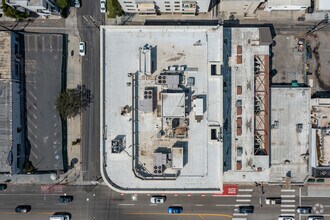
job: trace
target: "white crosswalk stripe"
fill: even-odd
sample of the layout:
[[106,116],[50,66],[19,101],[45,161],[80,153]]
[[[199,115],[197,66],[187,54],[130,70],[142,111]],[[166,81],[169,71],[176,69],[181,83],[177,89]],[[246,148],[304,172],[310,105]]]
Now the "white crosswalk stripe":
[[296,209],[281,209],[281,212],[293,212],[294,214],[295,210]]
[[281,215],[295,215],[295,204],[293,204],[297,201],[295,200],[296,194],[295,196],[296,190],[294,189],[281,189],[281,196],[282,200],[281,209]]
[[252,200],[250,199],[236,199],[236,202],[250,202]]
[[239,192],[252,192],[254,190],[252,189],[238,189]]
[[292,200],[282,199],[282,203],[294,203],[295,201],[296,200]]
[[283,205],[282,203],[281,207],[285,208],[292,207],[290,208],[294,207],[293,208],[295,207],[294,203],[293,205],[290,204],[286,205],[288,204]]
[[249,214],[245,213],[233,213],[233,216],[247,216]]
[[246,220],[246,218],[236,218],[236,216],[247,216],[247,214],[245,213],[239,213],[239,211],[238,207],[241,206],[249,206],[251,202],[253,189],[245,188],[241,189],[239,188],[238,190],[239,194],[235,196],[237,197],[236,202],[234,209],[233,216],[235,216],[231,219],[238,220]]

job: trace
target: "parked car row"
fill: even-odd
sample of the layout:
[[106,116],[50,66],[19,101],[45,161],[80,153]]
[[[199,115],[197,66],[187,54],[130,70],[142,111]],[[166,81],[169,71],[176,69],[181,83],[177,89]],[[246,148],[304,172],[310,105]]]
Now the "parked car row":
[[[106,0],[100,0],[100,12],[102,13],[106,13]],[[75,8],[79,8],[81,7],[80,0],[73,0],[73,4]]]

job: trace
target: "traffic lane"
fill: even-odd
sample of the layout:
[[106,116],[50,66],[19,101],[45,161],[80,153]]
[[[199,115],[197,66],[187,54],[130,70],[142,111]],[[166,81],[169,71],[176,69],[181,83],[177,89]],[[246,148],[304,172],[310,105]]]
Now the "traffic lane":
[[112,207],[111,213],[113,216],[117,216],[117,218],[110,218],[113,219],[146,219],[191,219],[197,217],[197,219],[207,219],[211,218],[220,219],[227,219],[232,217],[233,207],[215,207],[209,206],[204,207],[188,206],[183,206],[183,213],[179,214],[168,214],[168,206],[164,204],[160,205],[146,205],[142,206],[134,205],[133,206],[129,205],[123,205],[119,207]]
[[[235,206],[237,198],[239,197],[215,197],[211,195],[206,196],[196,195],[186,196],[188,195],[180,195],[176,196],[169,194],[171,195],[163,195],[166,196],[166,200],[164,204],[173,204],[192,205],[192,206],[196,205],[200,205],[204,206],[209,205],[218,206],[216,205],[231,206]],[[150,203],[151,196],[145,195],[125,195],[119,196],[114,194],[112,198],[112,202],[115,206],[116,205],[124,203],[131,204],[135,204],[139,205],[150,204],[151,202]]]
[[81,39],[86,41],[86,49],[87,47],[86,55],[83,59],[82,66],[83,71],[82,76],[82,84],[86,86],[91,92],[93,99],[87,111],[83,112],[82,117],[82,137],[82,141],[83,149],[82,147],[83,161],[84,161],[82,165],[83,169],[83,176],[84,180],[95,180],[100,177],[99,167],[100,161],[100,150],[99,152],[100,144],[100,139],[95,137],[100,137],[100,121],[95,119],[100,117],[100,96],[99,91],[100,87],[99,82],[100,84],[99,51],[100,35],[98,29],[94,29],[94,32],[89,31],[87,32],[80,32]]

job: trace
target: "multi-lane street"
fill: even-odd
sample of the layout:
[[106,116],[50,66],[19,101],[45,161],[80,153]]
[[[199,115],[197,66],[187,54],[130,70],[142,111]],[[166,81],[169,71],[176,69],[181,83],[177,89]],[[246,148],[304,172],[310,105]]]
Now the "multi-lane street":
[[89,109],[82,114],[82,148],[83,176],[84,180],[89,181],[95,180],[100,177],[99,168],[99,151],[100,143],[99,139],[100,133],[100,124],[99,120],[100,116],[100,98],[99,94],[100,88],[99,84],[100,80],[99,68],[100,64],[99,55],[100,57],[100,36],[98,26],[104,24],[105,15],[100,13],[99,5],[100,1],[84,1],[81,8],[77,12],[77,25],[81,41],[86,42],[86,55],[82,60],[82,84],[92,91],[93,100]]
[[[55,186],[9,185],[8,189],[4,192],[0,192],[0,220],[14,220],[27,219],[40,220],[47,219],[56,212],[68,212],[72,214],[72,220],[149,220],[158,219],[163,220],[167,219],[174,220],[195,220],[199,219],[204,220],[223,219],[276,220],[279,215],[292,215],[301,220],[306,220],[308,215],[301,215],[295,214],[295,207],[300,205],[313,207],[315,213],[324,215],[326,219],[330,219],[330,199],[327,197],[306,197],[304,188],[300,191],[298,186],[291,189],[283,189],[278,186],[264,186],[264,195],[258,186],[243,186],[238,188],[237,195],[231,196],[223,196],[212,194],[168,194],[165,204],[150,204],[150,194],[122,194],[111,191],[107,186]],[[256,208],[253,214],[241,214],[236,211],[239,205],[252,205]],[[28,204],[32,206],[31,212],[26,214],[18,214],[14,212],[15,207],[21,204]],[[274,205],[265,205],[265,197],[282,197],[282,204]],[[167,213],[167,208],[172,205],[183,206],[183,213],[175,215]],[[64,194],[73,195],[74,199],[72,203],[66,204],[62,204],[58,202],[58,197]]]

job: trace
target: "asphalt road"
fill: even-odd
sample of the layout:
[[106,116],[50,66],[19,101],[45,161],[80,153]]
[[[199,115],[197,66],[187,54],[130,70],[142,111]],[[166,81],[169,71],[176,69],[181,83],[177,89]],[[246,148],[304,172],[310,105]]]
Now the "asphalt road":
[[99,94],[100,88],[100,67],[99,69],[100,61],[99,59],[100,55],[100,36],[98,26],[104,23],[104,14],[100,14],[99,1],[87,0],[83,0],[81,9],[78,9],[77,15],[78,29],[81,40],[86,42],[86,55],[82,60],[82,84],[88,88],[93,96],[93,100],[88,110],[82,114],[82,161],[83,179],[87,181],[97,180],[100,176],[99,168],[100,166],[100,139],[99,141],[100,133],[100,98]]
[[[281,213],[282,205],[266,205],[264,201],[265,197],[279,196],[284,193],[279,186],[265,186],[264,189],[265,194],[260,193],[260,188],[246,186],[241,188],[237,196],[215,196],[211,194],[190,194],[166,195],[168,200],[163,204],[150,204],[150,194],[144,194],[134,195],[130,194],[124,195],[111,191],[107,186],[57,186],[53,187],[49,186],[9,185],[8,189],[4,192],[0,192],[0,220],[40,220],[47,219],[56,212],[70,212],[73,220],[152,220],[156,219],[165,220],[215,220],[230,219],[233,217],[241,219],[256,220],[276,220]],[[300,197],[299,188],[295,188],[292,199],[295,200],[293,209],[300,204],[313,207],[316,212],[321,211],[326,219],[330,219],[330,201],[329,197],[305,197],[303,189]],[[242,215],[237,215],[237,207],[245,203],[255,206],[255,212],[246,216]],[[31,212],[26,214],[18,214],[14,212],[15,207],[21,204],[28,204],[32,206]],[[57,199],[61,195],[66,194],[75,196],[73,202],[68,204],[60,204]],[[167,208],[172,205],[183,206],[183,214],[167,214]],[[307,215],[295,215],[296,219],[307,220]],[[259,203],[262,196],[262,207]],[[51,188],[45,191],[45,188]]]

